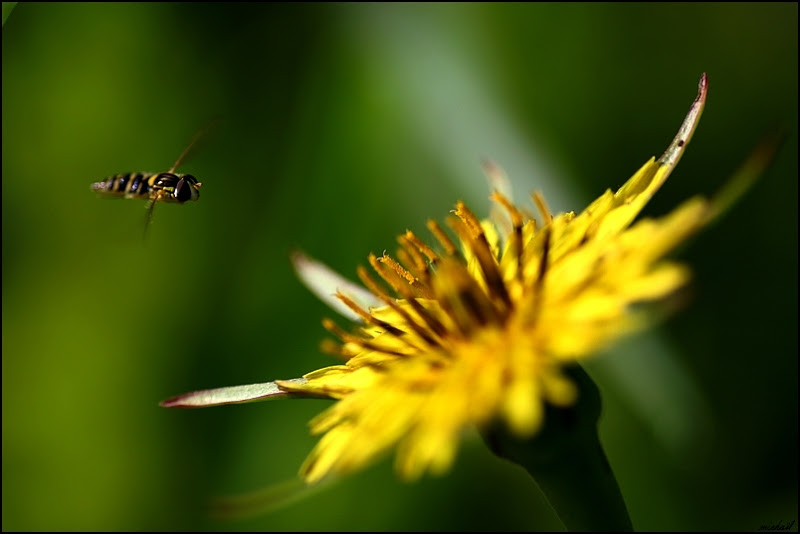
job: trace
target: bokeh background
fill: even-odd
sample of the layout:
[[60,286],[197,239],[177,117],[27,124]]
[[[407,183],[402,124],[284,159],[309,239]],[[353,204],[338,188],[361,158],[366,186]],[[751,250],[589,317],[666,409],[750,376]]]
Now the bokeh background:
[[[379,530],[563,529],[533,481],[521,469],[493,457],[477,437],[468,435],[450,474],[407,485],[395,478],[389,459],[271,513],[227,523],[209,519],[205,506],[210,496],[241,494],[291,479],[315,442],[305,424],[327,401],[281,401],[189,411],[164,410],[156,403],[174,394],[197,389],[294,377],[336,361],[320,352],[321,318],[333,315],[296,280],[287,256],[298,247],[351,278],[370,252],[394,251],[396,235],[409,228],[424,236],[427,217],[443,218],[458,198],[485,214],[489,204],[479,159],[491,156],[509,172],[519,200],[539,188],[555,210],[579,210],[607,188],[615,188],[670,142],[695,94],[700,73],[710,75],[709,104],[691,146],[672,177],[646,210],[651,216],[665,213],[692,194],[713,194],[772,126],[782,127],[790,134],[771,169],[726,217],[676,253],[696,272],[686,307],[652,331],[635,337],[596,359],[589,368],[605,394],[601,436],[637,529],[746,530],[797,520],[797,4],[330,5],[186,4],[36,4],[17,4],[2,29],[2,526],[4,530]],[[199,203],[158,206],[147,243],[141,241],[144,202],[95,198],[89,183],[118,172],[167,170],[195,132],[217,116],[222,119],[181,168],[204,181]]]

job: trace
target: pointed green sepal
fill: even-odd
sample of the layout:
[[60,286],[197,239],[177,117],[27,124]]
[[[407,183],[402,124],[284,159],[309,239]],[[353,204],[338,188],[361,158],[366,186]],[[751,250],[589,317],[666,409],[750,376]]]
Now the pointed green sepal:
[[240,520],[279,510],[291,504],[305,499],[321,490],[329,488],[338,478],[333,477],[317,484],[308,484],[300,478],[295,478],[283,481],[264,488],[241,494],[214,498],[209,503],[209,511],[212,518],[223,521]]
[[763,136],[759,143],[747,157],[733,175],[720,189],[711,200],[711,209],[709,213],[709,221],[713,222],[730,209],[767,170],[774,160],[779,149],[787,137],[786,131],[774,130]]

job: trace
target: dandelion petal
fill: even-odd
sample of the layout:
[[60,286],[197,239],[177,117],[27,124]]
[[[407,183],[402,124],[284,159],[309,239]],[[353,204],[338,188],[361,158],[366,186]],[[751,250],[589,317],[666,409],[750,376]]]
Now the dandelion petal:
[[324,264],[313,259],[301,252],[295,251],[291,257],[297,275],[310,291],[335,311],[349,319],[358,322],[362,322],[362,318],[341,301],[336,295],[338,291],[365,309],[372,307],[379,307],[383,304],[370,292],[344,278]]
[[705,105],[708,88],[708,82],[707,75],[703,73],[698,84],[698,93],[678,132],[672,142],[662,156],[657,160],[663,165],[668,166],[671,170],[678,162],[690,140],[696,128]]
[[[250,402],[295,396],[309,396],[303,395],[291,394],[283,390],[274,382],[263,383],[202,390],[176,396],[161,402],[160,405],[164,407],[179,407],[184,408],[203,407]],[[301,385],[306,383],[305,377],[283,381]]]

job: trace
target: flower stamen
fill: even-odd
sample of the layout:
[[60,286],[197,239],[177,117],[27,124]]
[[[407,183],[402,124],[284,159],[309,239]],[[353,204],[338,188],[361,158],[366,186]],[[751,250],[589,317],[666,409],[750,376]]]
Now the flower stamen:
[[457,248],[435,220],[431,219],[427,221],[427,226],[445,250],[449,256],[454,256],[458,254]]
[[406,333],[383,320],[376,317],[362,308],[348,297],[340,292],[337,292],[336,295],[345,305],[361,317],[366,322],[374,325],[397,337],[403,336]]
[[542,194],[538,191],[534,191],[532,194],[532,198],[538,210],[542,217],[542,224],[546,225],[554,218]]
[[432,296],[429,289],[412,274],[395,260],[386,254],[375,260],[380,263],[388,265],[397,275],[399,278],[408,282],[408,286],[401,284],[395,288],[399,293],[403,294],[403,289],[407,289],[409,286],[417,291],[417,296],[430,299]]
[[347,332],[334,323],[332,320],[325,318],[322,322],[324,328],[341,339],[343,342],[353,344],[368,350],[403,357],[407,355],[403,353],[388,347],[383,346],[370,340]]
[[435,265],[438,260],[439,262],[439,256],[426,244],[422,241],[414,234],[410,231],[406,231],[404,238],[411,244],[420,252],[427,257],[430,262]]
[[451,228],[457,233],[467,249],[473,253],[482,271],[488,294],[498,296],[503,306],[498,312],[507,313],[512,306],[511,300],[495,259],[485,235],[478,222],[476,231],[473,221],[469,219],[474,216],[461,202],[457,204],[456,214],[459,218],[448,217],[446,221]]
[[430,270],[427,261],[415,245],[404,235],[398,237],[398,241],[401,246],[397,253],[400,261],[407,266],[408,270],[425,286],[426,291],[430,291],[429,282],[430,284]]
[[398,305],[394,299],[387,295],[371,277],[364,267],[359,266],[357,270],[358,275],[362,282],[398,314],[414,332],[418,335],[430,346],[438,346],[439,342],[432,337],[427,329],[417,323],[405,309]]

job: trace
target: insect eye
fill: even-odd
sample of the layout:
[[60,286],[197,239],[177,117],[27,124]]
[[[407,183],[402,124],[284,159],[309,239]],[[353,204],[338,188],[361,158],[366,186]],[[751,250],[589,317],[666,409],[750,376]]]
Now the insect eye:
[[192,188],[190,183],[183,178],[181,178],[175,188],[173,195],[177,200],[179,202],[185,202],[191,199],[192,195]]

